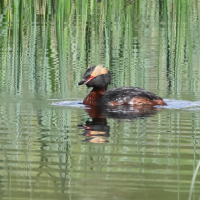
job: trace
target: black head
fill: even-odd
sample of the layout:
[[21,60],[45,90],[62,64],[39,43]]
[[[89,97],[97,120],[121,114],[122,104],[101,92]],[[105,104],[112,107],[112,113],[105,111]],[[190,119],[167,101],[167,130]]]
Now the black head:
[[79,85],[85,84],[86,85],[89,87],[97,87],[101,88],[102,87],[106,87],[109,83],[110,85],[111,77],[110,73],[107,69],[100,65],[96,65],[98,66],[94,66],[87,69],[83,77],[83,81],[82,79],[78,84]]

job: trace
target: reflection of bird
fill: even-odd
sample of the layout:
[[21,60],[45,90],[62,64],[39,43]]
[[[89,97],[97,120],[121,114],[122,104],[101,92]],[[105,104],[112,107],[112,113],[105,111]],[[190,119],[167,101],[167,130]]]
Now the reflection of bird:
[[91,118],[101,120],[108,118],[119,119],[142,119],[146,117],[149,117],[156,114],[159,110],[160,108],[155,107],[151,107],[149,108],[145,106],[140,106],[136,107],[123,105],[117,106],[98,105],[90,105],[85,111],[88,113]]
[[108,142],[107,139],[109,136],[109,131],[110,127],[107,124],[107,122],[105,118],[93,118],[92,121],[86,121],[86,124],[84,125],[79,125],[77,126],[84,129],[84,131],[83,135],[87,137],[84,141],[95,143],[103,143]]
[[121,120],[126,119],[144,119],[145,117],[149,117],[156,114],[159,109],[160,108],[153,107],[149,109],[144,107],[138,107],[137,109],[132,106],[126,106],[122,105],[115,107],[111,106],[113,107],[102,105],[104,106],[98,105],[90,105],[92,106],[88,106],[85,110],[89,115],[92,119],[92,121],[86,121],[85,125],[79,125],[77,126],[84,129],[83,135],[87,137],[84,141],[95,143],[101,143],[108,142],[110,128],[107,124],[107,118],[112,118]]
[[88,68],[83,77],[83,80],[78,83],[78,85],[86,84],[89,87],[93,87],[92,91],[87,95],[83,102],[83,104],[88,105],[110,105],[114,106],[123,105],[130,105],[139,106],[148,105],[148,106],[163,105],[161,106],[167,105],[163,100],[162,98],[152,93],[142,89],[138,87],[124,87],[116,88],[109,90],[106,92],[108,84],[110,84],[111,78],[110,72],[107,69],[100,65],[99,65]]

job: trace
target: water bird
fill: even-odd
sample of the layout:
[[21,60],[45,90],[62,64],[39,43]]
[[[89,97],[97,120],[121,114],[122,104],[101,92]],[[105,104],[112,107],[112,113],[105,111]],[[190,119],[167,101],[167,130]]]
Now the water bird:
[[163,106],[167,105],[163,100],[162,98],[152,93],[138,87],[122,87],[111,89],[107,91],[107,88],[111,81],[111,75],[109,71],[101,65],[96,65],[98,66],[93,66],[88,68],[85,73],[82,80],[78,83],[78,85],[82,85],[84,84],[88,87],[93,87],[93,88],[90,92],[85,98],[83,102],[83,104],[88,105],[107,105],[114,106],[123,105],[144,106],[152,106],[159,105]]

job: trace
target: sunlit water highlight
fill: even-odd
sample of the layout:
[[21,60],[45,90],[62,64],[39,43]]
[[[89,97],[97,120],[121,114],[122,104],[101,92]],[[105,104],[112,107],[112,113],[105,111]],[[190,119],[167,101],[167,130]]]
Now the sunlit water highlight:
[[[193,101],[195,102],[183,100],[179,100],[171,99],[173,100],[168,99],[164,99],[164,100],[167,104],[167,106],[156,106],[154,107],[169,109],[180,109],[195,110],[199,110],[200,108],[200,101]],[[73,102],[71,99],[66,99],[65,101],[61,100],[56,102],[56,101],[51,104],[53,105],[60,106],[64,106],[73,107],[89,109],[90,108],[86,106],[81,102],[83,102],[82,100],[76,101],[74,98]],[[54,101],[54,99],[51,99],[51,101]],[[55,99],[58,100],[60,99]],[[125,105],[124,107],[126,107]],[[129,107],[131,107],[130,105]]]

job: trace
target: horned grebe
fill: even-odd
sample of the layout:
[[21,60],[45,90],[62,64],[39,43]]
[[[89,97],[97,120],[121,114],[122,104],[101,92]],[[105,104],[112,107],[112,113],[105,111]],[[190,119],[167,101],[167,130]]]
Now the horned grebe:
[[122,87],[111,89],[107,91],[107,87],[111,80],[111,75],[109,71],[101,65],[96,65],[98,66],[94,66],[87,69],[83,77],[83,81],[82,79],[78,84],[79,85],[85,84],[88,87],[93,87],[93,88],[90,93],[86,96],[82,104],[89,105],[127,105],[139,106],[148,105],[148,106],[163,105],[161,106],[167,105],[163,100],[162,98],[158,96],[153,93],[149,92],[138,87]]

